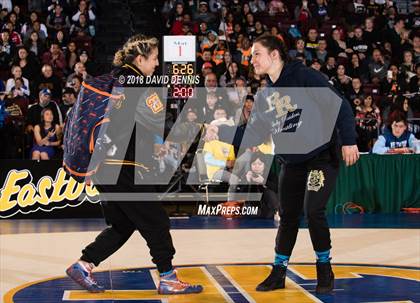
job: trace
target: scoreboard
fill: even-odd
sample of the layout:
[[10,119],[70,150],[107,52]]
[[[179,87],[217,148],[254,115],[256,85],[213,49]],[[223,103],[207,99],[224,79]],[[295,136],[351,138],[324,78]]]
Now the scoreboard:
[[184,99],[195,98],[195,85],[199,84],[200,79],[196,72],[196,43],[195,36],[164,36],[164,74],[170,77],[170,81],[168,84],[168,99]]

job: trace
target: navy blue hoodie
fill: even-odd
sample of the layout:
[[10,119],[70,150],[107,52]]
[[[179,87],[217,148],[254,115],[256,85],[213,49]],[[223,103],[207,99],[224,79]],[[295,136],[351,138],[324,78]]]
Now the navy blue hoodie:
[[[332,137],[330,141],[307,154],[280,154],[276,148],[275,153],[282,158],[282,160],[288,163],[298,163],[303,162],[330,148],[337,151],[340,144],[345,145],[355,145],[357,136],[355,128],[355,119],[350,104],[343,96],[339,95],[321,73],[311,68],[306,67],[301,61],[294,61],[286,63],[277,81],[273,84],[268,76],[268,87],[328,87],[336,93],[342,101]],[[256,146],[262,143],[267,137],[270,132],[272,119],[267,116],[266,111],[269,105],[264,101],[269,93],[270,89],[264,89],[258,93],[254,106],[256,107],[253,111],[253,116],[248,126],[246,132],[251,132],[250,136],[246,136],[246,141],[241,143],[244,146]],[[273,133],[273,141],[276,142],[276,135]]]

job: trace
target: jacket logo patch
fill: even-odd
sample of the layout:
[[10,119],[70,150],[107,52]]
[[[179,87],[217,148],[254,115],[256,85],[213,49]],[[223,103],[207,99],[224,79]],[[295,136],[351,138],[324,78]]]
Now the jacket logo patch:
[[163,104],[160,99],[156,92],[152,94],[146,100],[146,105],[151,109],[154,114],[161,112],[164,109]]
[[289,112],[293,112],[297,109],[297,105],[292,105],[290,96],[286,96],[280,97],[280,93],[278,92],[274,92],[271,96],[267,97],[268,104],[269,108],[268,111],[276,110],[277,114],[276,113],[276,118],[278,118],[284,116]]
[[313,191],[318,192],[323,186],[324,188],[324,183],[325,179],[324,174],[322,170],[311,170],[308,177],[307,186],[308,191]]

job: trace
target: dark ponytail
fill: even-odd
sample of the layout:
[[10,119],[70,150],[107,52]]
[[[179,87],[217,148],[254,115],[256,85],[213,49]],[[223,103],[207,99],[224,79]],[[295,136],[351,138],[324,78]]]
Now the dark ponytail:
[[265,34],[258,37],[254,40],[254,43],[258,43],[269,50],[269,52],[276,50],[279,52],[281,58],[285,63],[289,61],[290,61],[290,59],[288,55],[286,46],[282,40],[275,36],[270,34]]

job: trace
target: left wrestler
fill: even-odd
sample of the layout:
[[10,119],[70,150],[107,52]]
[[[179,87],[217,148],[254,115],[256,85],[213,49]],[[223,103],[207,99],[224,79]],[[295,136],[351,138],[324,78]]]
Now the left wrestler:
[[[92,275],[92,270],[119,249],[128,240],[136,229],[146,241],[149,248],[153,263],[155,263],[160,274],[158,290],[159,294],[179,294],[200,293],[204,288],[200,285],[193,285],[180,281],[172,265],[172,260],[175,253],[170,232],[170,222],[167,213],[158,201],[137,202],[133,201],[107,201],[102,203],[105,218],[109,226],[98,235],[95,240],[83,249],[81,258],[66,270],[67,275],[85,289],[91,292],[103,292],[104,288],[95,281]],[[110,138],[114,147],[112,154],[112,161],[103,163],[93,178],[94,184],[100,193],[136,192],[135,179],[134,174],[136,165],[135,158],[136,132],[141,138],[141,154],[151,159],[153,155],[153,145],[144,142],[153,142],[153,133],[148,125],[147,117],[153,114],[153,108],[149,108],[150,112],[136,113],[135,123],[136,127],[132,131],[132,124],[118,118],[122,123],[108,127],[106,133]],[[135,35],[129,39],[115,55],[113,64],[116,68],[113,71],[116,87],[146,87],[146,85],[139,82],[122,85],[121,79],[144,77],[152,75],[159,64],[158,59],[158,42],[157,38]],[[107,185],[102,179],[116,162],[122,165],[116,185]],[[125,111],[123,106],[131,106],[129,100],[124,100],[115,115]],[[127,149],[120,148],[124,143],[129,141]],[[148,110],[147,106],[142,110]],[[139,101],[144,104],[145,100]]]

